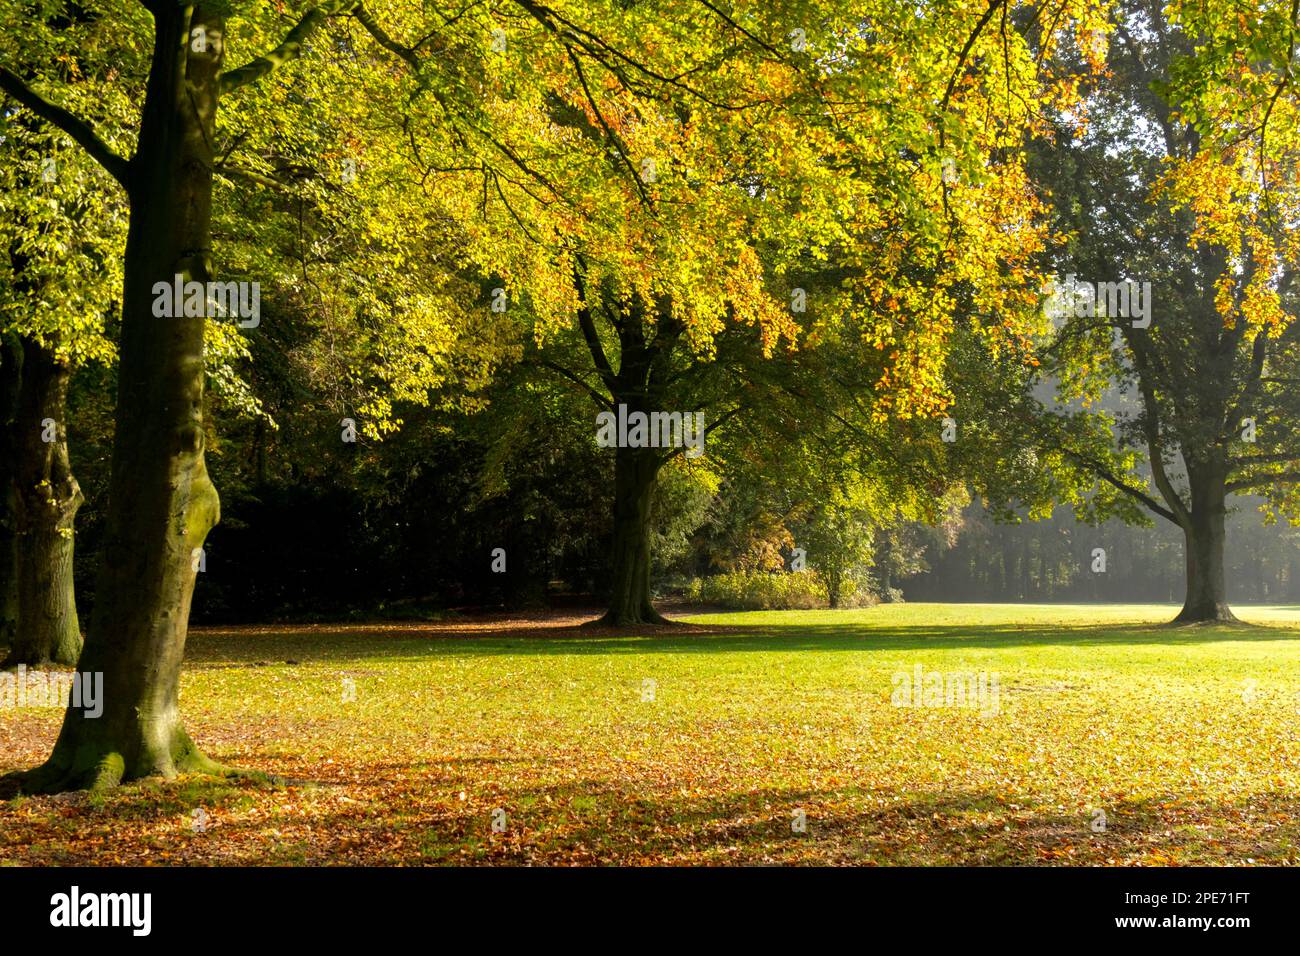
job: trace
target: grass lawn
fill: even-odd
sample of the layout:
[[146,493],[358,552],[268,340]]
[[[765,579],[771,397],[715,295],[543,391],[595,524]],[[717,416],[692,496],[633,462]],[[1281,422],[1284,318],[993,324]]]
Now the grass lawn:
[[[912,605],[834,612],[805,611],[697,615],[671,636],[578,631],[564,618],[194,631],[191,638],[181,700],[190,734],[218,761],[287,776],[285,787],[195,778],[133,785],[108,794],[14,799],[0,804],[0,862],[11,864],[823,863],[828,864],[1275,864],[1300,862],[1300,608],[1239,608],[1251,627],[1171,629],[1172,606]],[[965,707],[893,707],[894,674],[997,672],[997,714]],[[58,711],[0,709],[0,773],[40,762],[58,733]],[[505,832],[493,833],[493,811],[503,809]],[[806,814],[806,833],[791,827],[797,810]]]

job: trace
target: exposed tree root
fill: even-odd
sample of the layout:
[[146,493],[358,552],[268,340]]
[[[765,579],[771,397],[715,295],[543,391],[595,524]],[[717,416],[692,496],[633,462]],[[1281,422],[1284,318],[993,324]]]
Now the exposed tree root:
[[1227,605],[1217,605],[1212,608],[1199,608],[1189,609],[1185,607],[1171,623],[1175,626],[1217,625],[1234,625],[1243,623],[1232,611]]
[[593,628],[647,626],[657,626],[672,627],[679,626],[680,622],[674,621],[665,617],[649,604],[636,611],[628,610],[616,611],[612,609],[606,612],[602,617],[582,625],[582,627]]
[[270,785],[282,785],[285,780],[262,772],[229,767],[211,759],[196,747],[184,731],[177,731],[170,754],[164,759],[138,759],[130,763],[121,751],[110,746],[87,742],[74,749],[57,745],[53,755],[44,764],[29,770],[12,773],[0,778],[0,797],[47,795],[75,791],[103,792],[133,781],[156,777],[171,779],[182,774],[197,774],[229,779],[247,779]]

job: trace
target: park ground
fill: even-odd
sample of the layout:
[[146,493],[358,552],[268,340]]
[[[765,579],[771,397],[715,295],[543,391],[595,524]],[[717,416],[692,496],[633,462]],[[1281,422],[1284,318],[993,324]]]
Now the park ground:
[[[903,604],[856,610],[685,614],[671,632],[580,629],[573,613],[459,618],[438,623],[203,629],[191,633],[181,698],[188,730],[210,755],[226,764],[281,775],[282,785],[195,777],[138,783],[104,794],[81,793],[0,801],[0,864],[420,865],[425,864],[1293,864],[1300,861],[1300,607],[1239,607],[1246,626],[1170,628],[1174,607]],[[894,707],[895,675],[923,673],[998,675],[998,712],[953,706]],[[61,720],[57,710],[0,710],[0,773],[33,765],[49,752]]]

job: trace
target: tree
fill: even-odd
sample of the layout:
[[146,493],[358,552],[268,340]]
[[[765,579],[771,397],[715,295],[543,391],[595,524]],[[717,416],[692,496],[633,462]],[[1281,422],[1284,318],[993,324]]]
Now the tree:
[[0,337],[0,469],[0,537],[0,643],[10,646],[17,632],[18,614],[17,569],[18,554],[14,523],[16,508],[16,493],[13,481],[12,438],[20,382],[22,352],[20,343],[16,336]]
[[[1040,449],[1058,452],[1104,484],[1111,502],[1101,510],[1134,517],[1133,505],[1179,526],[1185,539],[1186,593],[1179,623],[1234,621],[1227,602],[1224,557],[1226,516],[1232,494],[1263,488],[1284,502],[1300,461],[1300,444],[1290,422],[1300,410],[1293,297],[1296,145],[1294,105],[1257,103],[1230,122],[1211,114],[1217,104],[1238,103],[1236,76],[1215,75],[1212,93],[1176,91],[1171,81],[1199,70],[1198,62],[1217,56],[1215,37],[1187,31],[1150,0],[1119,3],[1106,73],[1089,99],[1087,126],[1076,125],[1077,117],[1059,115],[1056,143],[1043,145],[1037,169],[1052,194],[1057,226],[1071,237],[1055,257],[1056,271],[1077,277],[1058,286],[1047,306],[1055,327],[1040,351],[1044,381],[1057,380],[1061,399],[1034,412]],[[1135,399],[1098,412],[1095,404],[1112,385]],[[1243,142],[1273,130],[1262,154]],[[1277,65],[1255,67],[1280,82]],[[1247,17],[1248,33],[1262,21]],[[1128,496],[1128,508],[1113,499]]]
[[[11,529],[12,571],[5,576],[6,592],[12,591],[14,628],[5,665],[75,664],[83,647],[73,582],[74,519],[84,497],[69,464],[67,394],[73,370],[89,361],[112,363],[114,348],[104,332],[120,292],[119,258],[125,219],[104,173],[68,138],[20,109],[0,113],[0,183],[4,212],[0,225],[0,333],[9,341],[4,360],[7,432],[2,448],[6,528]],[[121,115],[128,106],[122,97],[106,94],[93,48],[62,60],[61,72],[78,107],[99,116]]]
[[[576,186],[590,191],[573,203],[583,209],[600,200],[608,212],[576,230],[567,219],[553,232],[535,225],[554,215],[523,195],[499,219],[540,248],[509,270],[516,284],[546,296],[559,318],[535,314],[543,347],[556,320],[579,332],[586,354],[559,343],[560,356],[541,353],[537,360],[589,394],[601,414],[627,419],[708,409],[706,431],[745,424],[777,383],[759,381],[774,355],[791,362],[804,338],[828,337],[842,324],[875,349],[872,414],[914,416],[943,409],[942,364],[955,310],[966,301],[992,314],[1004,290],[1022,283],[1026,258],[1040,240],[1018,153],[1027,102],[1064,93],[1033,69],[1020,32],[995,38],[984,30],[1002,3],[920,21],[908,10],[869,8],[844,14],[809,3],[770,23],[728,18],[721,31],[728,46],[725,69],[693,72],[695,88],[654,87],[664,102],[648,102],[606,63],[581,80],[554,114],[572,147],[602,150]],[[663,623],[650,600],[650,512],[659,468],[681,451],[620,444],[614,453],[613,583],[604,624]],[[791,48],[771,27],[805,22]],[[1062,6],[1088,24],[1091,6]],[[1050,16],[1032,24],[1054,42]],[[572,55],[571,40],[561,37],[561,53]],[[749,342],[734,329],[755,328]],[[951,114],[935,116],[936,101]],[[656,172],[646,183],[645,162]]]
[[871,523],[869,510],[863,503],[855,501],[841,489],[836,489],[836,493],[819,501],[803,524],[803,531],[795,537],[802,544],[806,544],[810,566],[819,572],[826,585],[829,608],[835,609],[841,607],[845,599],[860,591],[868,590],[869,583],[868,572],[872,557],[872,545],[876,530]]
[[[209,305],[204,295],[196,308],[160,316],[158,287],[213,281],[212,200],[221,104],[303,54],[306,42],[330,16],[347,14],[376,44],[418,67],[423,60],[415,50],[395,42],[359,3],[340,0],[313,5],[277,40],[267,41],[266,52],[233,69],[225,69],[225,50],[240,38],[255,45],[282,27],[272,11],[256,11],[247,18],[228,17],[224,5],[179,6],[162,0],[146,0],[141,4],[108,2],[66,28],[26,24],[23,4],[9,4],[1,12],[8,27],[0,87],[19,105],[69,136],[120,185],[130,209],[124,258],[118,396],[105,540],[95,606],[79,668],[104,674],[105,708],[96,720],[70,707],[50,760],[17,779],[26,792],[113,786],[125,779],[184,771],[222,771],[194,745],[181,724],[177,696],[189,609],[204,539],[219,517],[219,501],[204,462],[204,347]],[[112,22],[113,32],[99,35],[123,61],[122,85],[130,85],[136,50],[148,50],[139,121],[99,131],[63,104],[70,102],[54,54],[91,42],[86,33],[102,20]],[[52,55],[27,77],[12,69],[20,36]],[[261,105],[257,123],[278,120]]]

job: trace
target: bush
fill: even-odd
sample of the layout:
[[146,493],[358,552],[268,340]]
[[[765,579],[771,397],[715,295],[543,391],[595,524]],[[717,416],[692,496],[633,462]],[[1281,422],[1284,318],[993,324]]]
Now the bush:
[[[840,608],[844,609],[868,607],[875,606],[881,602],[881,596],[876,593],[873,585],[852,580],[844,582],[841,598]],[[898,600],[901,600],[901,592],[896,589],[890,590],[898,594]]]
[[737,571],[704,578],[693,579],[686,585],[685,594],[688,601],[741,610],[795,609],[825,608],[828,604],[826,585],[815,571],[791,573],[769,573],[753,571]]

